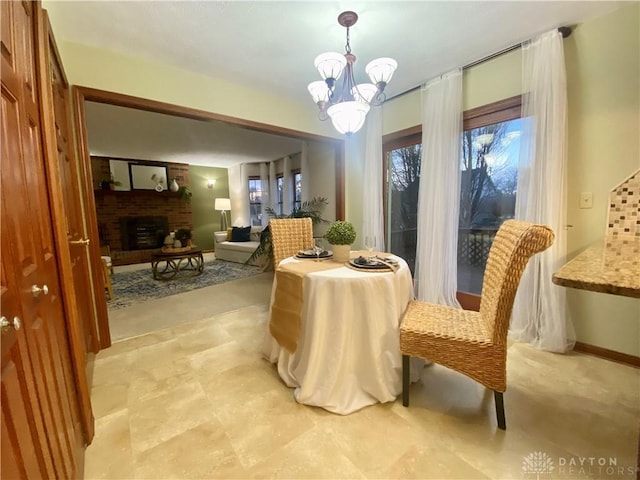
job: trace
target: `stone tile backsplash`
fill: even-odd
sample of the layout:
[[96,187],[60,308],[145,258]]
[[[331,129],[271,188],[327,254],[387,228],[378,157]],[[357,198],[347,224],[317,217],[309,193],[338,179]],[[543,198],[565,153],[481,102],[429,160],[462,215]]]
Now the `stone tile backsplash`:
[[611,190],[607,223],[607,229],[606,234],[612,236],[626,235],[640,237],[640,170],[638,170],[619,185]]

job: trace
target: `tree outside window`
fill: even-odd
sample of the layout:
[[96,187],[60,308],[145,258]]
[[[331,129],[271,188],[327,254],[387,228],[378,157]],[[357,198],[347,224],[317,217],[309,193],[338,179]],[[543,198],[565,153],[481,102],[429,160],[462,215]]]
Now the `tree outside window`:
[[520,118],[464,130],[462,143],[460,205],[458,249],[458,290],[475,294],[481,294],[483,276],[489,251],[498,228],[506,220],[514,217],[517,186],[520,128]]

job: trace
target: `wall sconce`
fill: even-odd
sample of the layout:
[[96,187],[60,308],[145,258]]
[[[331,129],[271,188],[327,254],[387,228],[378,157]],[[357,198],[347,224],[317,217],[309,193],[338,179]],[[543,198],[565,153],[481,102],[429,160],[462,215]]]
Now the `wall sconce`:
[[216,180],[214,179],[207,179],[207,187],[208,189],[212,189],[214,186],[216,182]]

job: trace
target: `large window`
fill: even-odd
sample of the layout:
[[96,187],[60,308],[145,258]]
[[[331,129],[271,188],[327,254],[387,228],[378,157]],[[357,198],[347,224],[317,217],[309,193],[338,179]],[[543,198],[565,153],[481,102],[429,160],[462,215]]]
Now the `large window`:
[[262,185],[260,177],[250,177],[248,181],[250,216],[250,222],[252,226],[260,226],[261,224],[263,211],[262,210]]
[[464,130],[461,166],[461,189],[458,246],[458,290],[480,295],[484,271],[489,251],[496,233],[503,221],[514,217],[517,181],[519,151],[520,119],[516,119]]
[[388,245],[391,252],[400,256],[408,262],[412,272],[414,273],[417,235],[417,212],[421,154],[421,133],[404,138],[385,146],[388,176],[388,183],[386,187],[387,195],[386,208]]
[[[476,295],[481,293],[482,281],[488,253],[497,230],[503,221],[514,216],[517,187],[517,174],[520,134],[520,97],[516,97],[465,112],[464,117],[464,131],[461,141],[462,152],[460,161],[461,175],[461,187],[458,248],[458,290]],[[395,138],[385,139],[384,147],[387,176],[385,207],[388,245],[390,251],[406,259],[410,267],[414,272],[417,237],[417,217],[419,177],[430,172],[420,172],[421,152],[421,130],[417,127]]]

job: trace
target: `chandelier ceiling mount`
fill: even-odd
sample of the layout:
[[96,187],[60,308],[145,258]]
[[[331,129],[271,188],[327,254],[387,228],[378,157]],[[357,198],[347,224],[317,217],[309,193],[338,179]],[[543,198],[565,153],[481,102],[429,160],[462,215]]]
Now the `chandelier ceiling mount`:
[[[308,90],[319,109],[319,118],[324,121],[330,117],[335,128],[341,133],[349,135],[359,130],[363,125],[370,106],[380,106],[386,98],[384,90],[397,67],[397,62],[390,58],[379,58],[368,63],[365,69],[372,83],[356,83],[354,76],[353,66],[357,57],[351,52],[350,39],[350,28],[358,21],[358,15],[351,11],[344,11],[338,17],[338,23],[346,29],[346,38],[345,53],[329,52],[319,55],[315,60],[315,65],[323,80],[313,82],[308,85]],[[339,85],[338,81],[342,75],[342,80]]]

